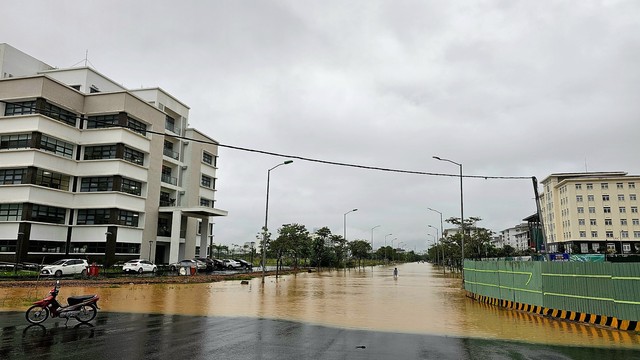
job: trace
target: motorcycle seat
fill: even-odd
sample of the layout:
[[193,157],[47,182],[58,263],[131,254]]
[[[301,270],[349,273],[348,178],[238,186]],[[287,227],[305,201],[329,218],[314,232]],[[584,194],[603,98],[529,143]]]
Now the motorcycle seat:
[[67,301],[69,305],[74,305],[90,299],[94,297],[96,295],[81,295],[79,296],[72,296],[67,298]]

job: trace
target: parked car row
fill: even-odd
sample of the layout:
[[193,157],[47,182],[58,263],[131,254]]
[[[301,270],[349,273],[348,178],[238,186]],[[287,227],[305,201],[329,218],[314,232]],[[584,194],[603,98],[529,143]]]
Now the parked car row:
[[[252,269],[252,264],[242,259],[223,259],[196,258],[192,259],[184,259],[177,262],[169,264],[170,271],[177,271],[186,267],[190,268],[194,267],[199,271],[231,270],[246,269]],[[40,276],[53,276],[60,277],[64,275],[80,275],[84,276],[88,275],[89,265],[86,259],[62,259],[51,264],[43,266],[40,271]],[[141,274],[147,272],[156,273],[159,267],[152,262],[144,259],[136,259],[125,262],[122,266],[122,272],[132,272]]]

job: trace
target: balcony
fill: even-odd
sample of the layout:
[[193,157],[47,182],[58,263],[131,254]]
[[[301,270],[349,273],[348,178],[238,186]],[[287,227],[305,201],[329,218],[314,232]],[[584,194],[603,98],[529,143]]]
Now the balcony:
[[179,153],[167,148],[164,148],[163,150],[163,154],[166,156],[170,157],[176,160],[180,159],[179,158]]
[[169,199],[160,199],[160,206],[162,207],[175,206],[176,199],[171,198]]
[[167,122],[165,124],[165,129],[169,131],[179,135],[181,130],[180,127],[179,127],[174,124]]
[[162,182],[167,183],[173,185],[177,185],[177,178],[167,174],[162,174],[161,179]]

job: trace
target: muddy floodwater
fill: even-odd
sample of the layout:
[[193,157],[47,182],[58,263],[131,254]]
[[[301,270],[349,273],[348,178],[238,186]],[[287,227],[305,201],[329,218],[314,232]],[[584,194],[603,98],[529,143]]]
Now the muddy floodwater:
[[[171,284],[123,285],[111,287],[65,287],[63,279],[59,299],[65,299],[70,295],[99,293],[101,311],[113,312],[263,318],[295,321],[341,328],[448,336],[509,340],[546,344],[627,348],[640,349],[640,336],[634,333],[611,330],[569,322],[552,320],[539,316],[479,303],[465,297],[459,279],[445,274],[425,262],[398,265],[399,277],[393,277],[393,267],[383,266],[358,270],[316,272],[285,276],[278,279],[267,277],[264,286],[257,277],[244,286],[239,280],[202,284]],[[0,288],[0,311],[25,310],[28,306],[26,299],[34,300],[45,296],[49,287],[45,281],[39,289],[11,288]]]

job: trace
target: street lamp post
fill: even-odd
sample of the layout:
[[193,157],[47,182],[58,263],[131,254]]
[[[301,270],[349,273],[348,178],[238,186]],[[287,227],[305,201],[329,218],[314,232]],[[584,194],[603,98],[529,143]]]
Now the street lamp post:
[[386,262],[388,258],[386,242],[387,237],[393,235],[390,233],[386,235],[385,236],[385,240],[384,244],[385,250],[385,262]]
[[432,226],[433,225],[426,225],[429,227],[435,229],[436,233],[435,243],[436,249],[436,259],[437,263],[439,263],[438,246],[439,235],[438,230],[437,228]]
[[460,205],[461,217],[460,221],[461,233],[461,250],[462,272],[462,282],[464,287],[464,239],[465,235],[464,222],[464,216],[463,185],[463,165],[454,161],[448,159],[442,158],[435,156],[433,156],[434,159],[451,163],[459,166],[460,190]]
[[[428,207],[428,210],[438,213],[440,216],[440,233],[441,238],[439,238],[439,243],[441,243],[440,239],[444,238],[443,223],[443,216],[442,212],[439,211]],[[443,270],[443,274],[447,273],[446,272],[445,264],[445,255],[444,246],[442,246],[442,258],[441,256]]]
[[346,215],[352,212],[358,211],[358,209],[356,208],[349,211],[344,214],[343,227],[344,227],[343,232],[344,232],[343,236],[345,241],[347,241],[346,230]]
[[371,243],[372,253],[375,258],[374,240],[374,229],[375,229],[381,226],[382,225],[377,225],[371,228]]
[[293,162],[293,160],[287,160],[271,168],[267,172],[266,198],[265,215],[265,221],[263,230],[262,249],[262,282],[264,285],[266,273],[266,246],[268,227],[268,216],[269,196],[270,172],[279,166],[289,164]]
[[149,240],[149,261],[151,261],[152,253],[152,248],[153,240]]

